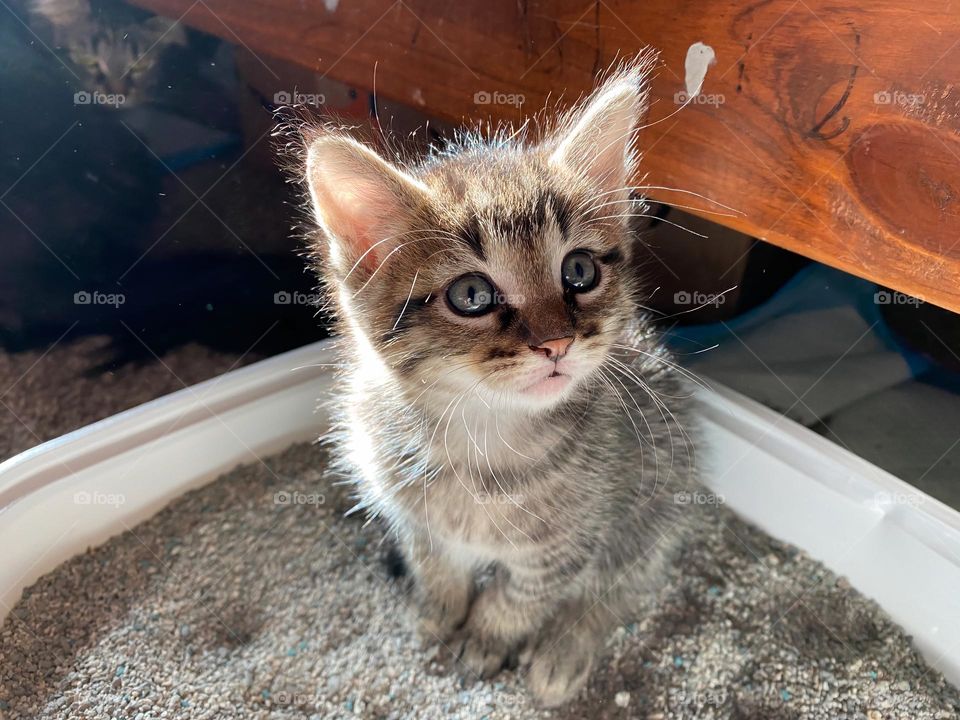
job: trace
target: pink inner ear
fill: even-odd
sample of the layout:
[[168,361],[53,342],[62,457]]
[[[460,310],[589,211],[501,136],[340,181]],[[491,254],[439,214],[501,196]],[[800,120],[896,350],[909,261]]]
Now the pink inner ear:
[[343,233],[338,235],[349,248],[349,256],[351,264],[359,262],[358,268],[371,272],[375,271],[386,254],[390,251],[391,243],[378,241],[385,239],[375,234],[375,224],[358,222],[350,225]]
[[392,232],[391,223],[384,221],[385,199],[376,197],[370,184],[352,178],[350,185],[326,189],[331,196],[328,206],[327,222],[335,236],[343,245],[351,265],[359,261],[358,267],[371,272],[375,270],[395,244],[388,239]]
[[364,255],[357,266],[367,272],[371,273],[375,271],[383,260],[378,252],[381,246],[367,252],[374,243],[374,241],[370,241],[361,254]]
[[404,242],[404,229],[409,229],[412,219],[408,208],[426,189],[367,148],[352,140],[340,136],[316,141],[310,148],[307,165],[308,180],[317,218],[329,237],[332,259],[343,273],[354,267],[373,273]]

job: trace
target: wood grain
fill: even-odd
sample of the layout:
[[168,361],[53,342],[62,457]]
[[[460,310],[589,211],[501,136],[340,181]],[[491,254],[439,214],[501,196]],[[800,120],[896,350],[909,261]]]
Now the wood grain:
[[[960,310],[960,85],[960,10],[949,3],[904,3],[900,0],[869,0],[855,5],[844,0],[770,0],[750,3],[695,0],[593,1],[490,0],[455,3],[438,0],[341,0],[333,12],[317,0],[138,0],[137,4],[249,47],[269,66],[272,55],[291,60],[342,81],[370,88],[376,71],[376,92],[450,120],[520,119],[562,95],[566,104],[591,87],[594,77],[616,59],[632,55],[647,44],[661,49],[662,67],[653,85],[654,102],[643,138],[646,183],[698,192],[743,212],[735,218],[704,215],[736,229],[953,310]],[[684,60],[689,44],[700,40],[715,48],[718,63],[709,70],[700,98],[676,114],[675,94],[683,90]],[[652,196],[709,210],[712,205],[690,196],[653,189]],[[523,97],[520,107],[504,102]]]

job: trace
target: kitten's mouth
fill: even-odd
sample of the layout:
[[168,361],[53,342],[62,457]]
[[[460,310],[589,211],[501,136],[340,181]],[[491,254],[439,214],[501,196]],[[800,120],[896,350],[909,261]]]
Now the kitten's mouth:
[[522,389],[522,393],[535,396],[545,397],[557,394],[565,388],[571,380],[570,376],[554,370],[551,374]]

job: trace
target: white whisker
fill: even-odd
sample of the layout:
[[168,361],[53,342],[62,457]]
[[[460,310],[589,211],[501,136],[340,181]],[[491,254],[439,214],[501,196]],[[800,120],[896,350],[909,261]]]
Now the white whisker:
[[396,330],[407,308],[413,293],[419,274],[419,269],[415,273],[408,295],[400,313],[392,329],[392,330]]
[[602,220],[609,219],[650,218],[678,228],[688,233],[701,238],[708,239],[708,236],[685,227],[677,223],[655,215],[651,215],[635,213],[623,213],[590,218],[586,224],[588,225]]

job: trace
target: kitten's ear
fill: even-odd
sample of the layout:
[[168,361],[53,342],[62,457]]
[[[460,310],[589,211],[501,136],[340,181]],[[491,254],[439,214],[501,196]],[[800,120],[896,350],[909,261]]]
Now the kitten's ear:
[[638,122],[647,105],[647,78],[656,56],[647,53],[643,58],[601,85],[585,103],[571,112],[564,120],[555,139],[555,148],[550,156],[550,162],[571,169],[606,191],[624,188],[632,178],[638,159],[633,147]]
[[188,43],[188,37],[186,32],[182,25],[177,21],[170,20],[159,16],[154,16],[145,21],[141,27],[147,36],[147,41],[152,44],[160,43],[162,39],[165,45],[175,45],[186,46]]
[[402,233],[412,229],[415,210],[426,202],[429,191],[421,182],[392,165],[361,143],[342,135],[322,135],[310,145],[307,156],[306,175],[316,219],[331,244],[331,260],[343,274],[355,267],[372,272],[376,270],[387,255],[403,242]]

